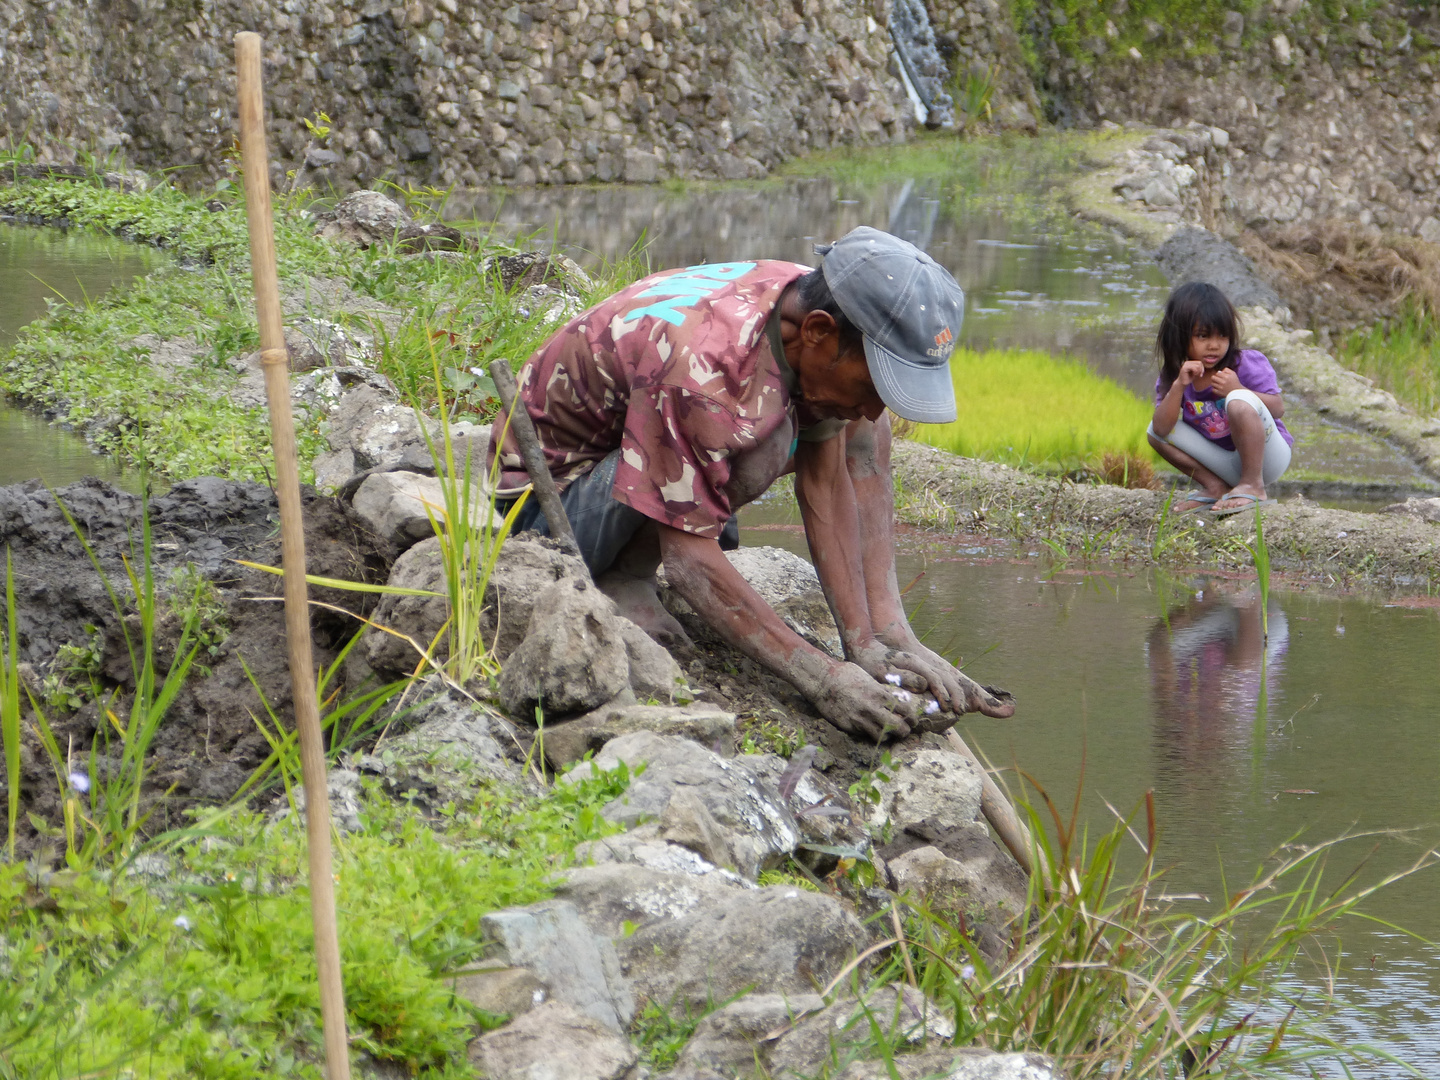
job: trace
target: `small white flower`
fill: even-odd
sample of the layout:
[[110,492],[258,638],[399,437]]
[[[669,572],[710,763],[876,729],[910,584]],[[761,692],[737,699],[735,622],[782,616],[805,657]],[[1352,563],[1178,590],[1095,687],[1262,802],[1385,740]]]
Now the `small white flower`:
[[87,774],[79,771],[69,773],[67,781],[72,790],[81,793],[87,793],[90,789],[90,780]]
[[931,698],[926,704],[924,709],[925,715],[933,715],[939,712],[941,708],[937,700]]
[[1197,590],[1195,594],[1195,599],[1198,601],[1202,601],[1204,598],[1204,589],[1200,590]]
[[907,702],[911,700],[912,695],[907,690],[901,689],[892,690],[892,694],[901,702]]
[[179,915],[173,921],[173,925],[183,931],[189,932],[192,928],[192,922],[184,915]]
[[884,676],[884,680],[894,686],[901,686],[902,682],[902,679],[900,675],[895,673],[888,673]]
[[962,966],[960,973],[963,979],[968,980],[974,978],[976,969],[973,964],[966,964]]
[[1348,535],[1347,531],[1342,530],[1337,533],[1337,538],[1346,538]]

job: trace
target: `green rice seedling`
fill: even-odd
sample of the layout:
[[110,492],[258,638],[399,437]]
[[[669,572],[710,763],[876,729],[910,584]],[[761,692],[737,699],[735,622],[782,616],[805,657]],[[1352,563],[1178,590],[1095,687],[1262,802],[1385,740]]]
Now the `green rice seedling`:
[[[68,748],[62,753],[50,730],[38,701],[30,700],[37,734],[48,754],[61,787],[66,817],[67,861],[73,866],[87,866],[104,857],[129,855],[145,820],[139,811],[151,743],[171,704],[187,679],[200,647],[195,641],[199,618],[184,620],[169,669],[161,673],[156,658],[156,617],[160,607],[153,576],[153,548],[148,507],[141,513],[141,548],[135,561],[121,557],[130,588],[126,601],[122,602],[84,533],[58,496],[55,501],[100,578],[115,613],[127,653],[134,688],[122,719],[115,709],[116,694],[104,701],[96,700],[101,723],[88,755],[89,770],[78,770]],[[116,764],[102,771],[95,767],[102,742],[108,751],[114,741],[120,743]],[[126,608],[134,609],[139,633],[131,630]]]
[[1269,550],[1264,537],[1263,520],[1263,510],[1257,505],[1255,509],[1255,521],[1256,535],[1252,545],[1247,545],[1254,563],[1259,589],[1263,637],[1268,641],[1268,607],[1271,579],[1271,566]]
[[913,438],[962,456],[1049,467],[1068,467],[1096,460],[1106,453],[1139,455],[1146,450],[1144,434],[1152,408],[1121,385],[1094,373],[1084,362],[1033,350],[956,350],[950,361],[957,400],[958,420],[947,425],[917,425]]
[[[1050,875],[1032,877],[1025,911],[1012,923],[1009,955],[993,968],[978,949],[963,916],[914,903],[906,941],[921,989],[953,1010],[960,1044],[979,1043],[1001,1051],[1035,1051],[1054,1055],[1074,1080],[1097,1078],[1271,1077],[1324,1074],[1332,1066],[1345,1075],[1362,1075],[1378,1061],[1396,1062],[1384,1049],[1338,1040],[1326,1030],[1330,1001],[1306,974],[1315,969],[1326,982],[1338,966],[1337,923],[1360,915],[1359,906],[1393,881],[1436,866],[1436,852],[1427,852],[1406,870],[1370,885],[1356,885],[1354,870],[1332,884],[1326,866],[1346,838],[1311,846],[1283,845],[1243,888],[1230,889],[1207,911],[1200,898],[1166,896],[1156,858],[1153,796],[1141,803],[1143,836],[1132,828],[1135,813],[1096,838],[1078,826],[1079,807],[1066,822],[1042,790],[1037,803],[1021,802],[1035,845],[1044,852]],[[891,982],[904,977],[904,965],[896,956],[879,976]],[[1133,836],[1141,849],[1139,869],[1122,851]]]
[[1415,303],[1407,303],[1396,319],[1375,324],[1367,330],[1357,330],[1342,340],[1337,351],[1342,364],[1370,378],[1425,415],[1433,415],[1440,410],[1440,324]]

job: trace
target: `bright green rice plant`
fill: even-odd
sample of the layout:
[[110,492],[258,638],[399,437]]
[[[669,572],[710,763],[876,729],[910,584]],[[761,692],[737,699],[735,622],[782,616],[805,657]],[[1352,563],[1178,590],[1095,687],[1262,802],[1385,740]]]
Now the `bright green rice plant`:
[[[501,550],[526,500],[522,495],[497,524],[493,498],[484,493],[496,491],[500,470],[500,454],[495,454],[484,485],[476,477],[469,444],[465,444],[462,462],[457,462],[444,385],[437,360],[433,370],[441,432],[438,446],[421,424],[441,485],[443,506],[426,508],[438,540],[445,576],[449,616],[444,630],[448,635],[447,676],[462,687],[477,679],[498,675],[499,668],[484,638],[486,590]],[[492,439],[498,446],[508,432],[509,416],[497,417]]]
[[1378,323],[1366,330],[1357,330],[1342,340],[1338,349],[1339,357],[1346,366],[1368,377],[1427,416],[1440,411],[1440,324],[1416,305],[1407,305],[1396,319]]
[[1084,362],[1035,350],[955,350],[950,364],[957,400],[958,420],[946,425],[917,425],[912,438],[958,455],[1023,464],[1068,468],[1097,460],[1107,453],[1139,454],[1146,450],[1144,434],[1152,408],[1116,382],[1094,373]]
[[[1035,843],[1045,853],[1049,876],[1031,878],[1025,911],[1012,922],[1009,956],[992,968],[973,940],[963,916],[915,904],[904,941],[921,990],[954,1011],[958,1045],[977,1043],[1000,1051],[1037,1051],[1055,1056],[1073,1080],[1100,1078],[1273,1077],[1303,1075],[1366,1075],[1378,1061],[1396,1061],[1387,1051],[1335,1038],[1324,1025],[1332,1007],[1322,987],[1339,964],[1335,928],[1373,894],[1396,880],[1436,865],[1436,852],[1423,854],[1409,869],[1367,886],[1356,885],[1354,870],[1332,883],[1326,864],[1346,838],[1311,846],[1283,845],[1247,883],[1210,904],[1202,898],[1167,896],[1156,858],[1153,797],[1143,800],[1145,836],[1138,836],[1127,818],[1097,838],[1077,827],[1078,809],[1066,823],[1042,790],[1040,807],[1021,803]],[[879,974],[892,982],[906,975],[899,955]],[[1132,836],[1140,847],[1139,865],[1123,851]]]

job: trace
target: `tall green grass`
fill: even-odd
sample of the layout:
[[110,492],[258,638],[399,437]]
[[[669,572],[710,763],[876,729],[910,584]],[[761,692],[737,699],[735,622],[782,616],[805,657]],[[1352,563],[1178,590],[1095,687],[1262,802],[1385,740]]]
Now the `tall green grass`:
[[1096,374],[1081,361],[1032,350],[956,350],[950,364],[957,398],[958,420],[948,425],[917,425],[911,437],[955,454],[1025,465],[1072,467],[1092,462],[1106,453],[1149,455],[1144,434],[1153,408],[1119,384]]
[[1354,332],[1340,342],[1338,351],[1340,360],[1345,366],[1366,376],[1407,404],[1428,415],[1440,412],[1440,325],[1416,307],[1408,306],[1397,319]]

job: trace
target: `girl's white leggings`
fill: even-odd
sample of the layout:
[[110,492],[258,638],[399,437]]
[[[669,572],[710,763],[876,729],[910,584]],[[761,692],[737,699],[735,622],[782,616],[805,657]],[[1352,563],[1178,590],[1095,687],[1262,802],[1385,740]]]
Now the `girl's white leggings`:
[[[1227,450],[1202,435],[1182,419],[1178,421],[1167,436],[1157,436],[1152,423],[1146,433],[1181,450],[1232,487],[1240,482],[1241,464],[1239,450]],[[1287,469],[1291,460],[1291,447],[1280,434],[1268,409],[1260,398],[1252,391],[1242,387],[1228,394],[1224,400],[1227,413],[1233,404],[1238,402],[1253,409],[1261,417],[1265,433],[1262,481],[1267,486],[1275,482]]]

